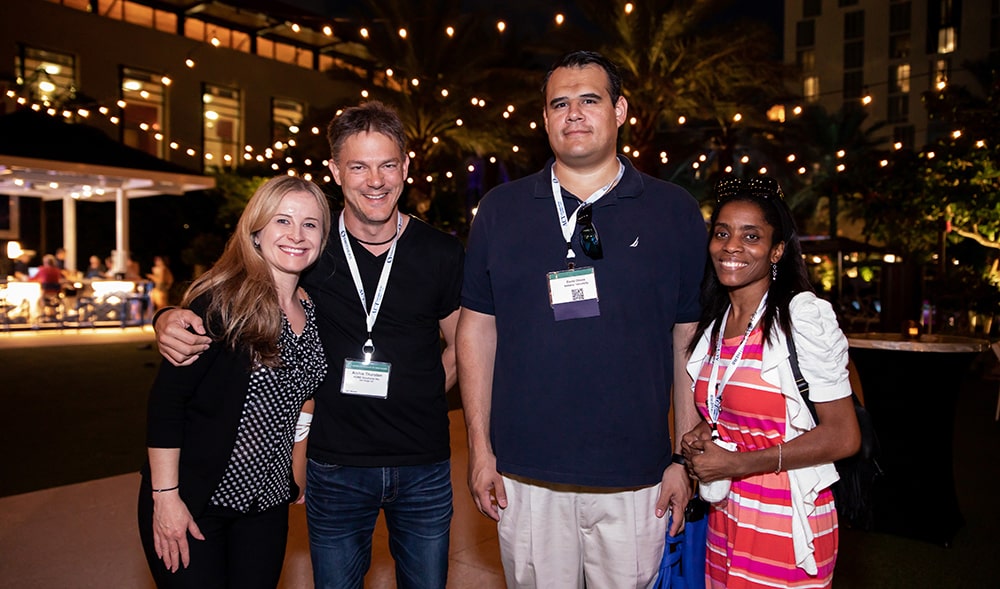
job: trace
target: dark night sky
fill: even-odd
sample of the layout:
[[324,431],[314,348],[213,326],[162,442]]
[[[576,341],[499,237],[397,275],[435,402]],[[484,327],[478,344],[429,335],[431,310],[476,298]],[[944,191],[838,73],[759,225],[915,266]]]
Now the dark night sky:
[[[495,13],[497,17],[512,20],[537,18],[541,21],[546,21],[559,11],[571,14],[573,2],[539,2],[535,0],[512,0],[499,4],[494,0],[464,0],[462,4],[472,11],[483,11],[487,13]],[[720,20],[750,18],[766,22],[780,35],[783,28],[782,22],[784,0],[728,0],[728,5],[720,13]],[[350,18],[364,10],[357,0],[284,0],[287,4],[294,5],[318,14],[325,14],[335,17]]]

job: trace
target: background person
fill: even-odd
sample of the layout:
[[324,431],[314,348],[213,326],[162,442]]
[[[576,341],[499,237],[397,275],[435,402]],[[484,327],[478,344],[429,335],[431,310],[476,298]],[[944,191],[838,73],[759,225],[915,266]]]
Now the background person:
[[58,297],[61,291],[62,273],[59,268],[57,260],[55,256],[51,254],[46,254],[43,258],[42,263],[35,276],[29,280],[41,283],[42,292],[43,296],[52,298]]
[[218,263],[193,283],[183,301],[200,315],[212,340],[199,362],[179,368],[164,360],[149,395],[147,446],[149,459],[142,473],[138,509],[139,529],[146,557],[158,587],[276,587],[280,576],[288,530],[288,503],[298,497],[292,478],[293,435],[300,409],[326,375],[326,363],[318,333],[314,303],[298,285],[300,273],[317,260],[328,238],[330,215],[326,197],[315,184],[295,177],[283,176],[265,182],[250,199]]
[[91,255],[89,258],[89,262],[88,267],[84,275],[84,279],[103,279],[106,275],[107,269],[101,261],[100,257],[96,255]]
[[[670,390],[674,383],[676,431],[686,432],[698,422],[682,361],[699,313],[698,288],[704,266],[704,222],[695,199],[684,190],[636,171],[626,159],[615,156],[618,130],[628,116],[617,67],[598,53],[579,51],[560,58],[546,77],[543,89],[545,126],[554,157],[541,172],[493,189],[482,200],[470,233],[458,336],[462,399],[468,428],[470,489],[480,512],[498,521],[501,555],[508,587],[647,587],[655,578],[664,548],[667,510],[682,513],[690,496],[690,482],[682,464],[674,464],[669,428]],[[675,517],[673,533],[684,523]]]
[[150,294],[154,312],[155,311],[167,306],[169,303],[170,290],[174,282],[174,277],[169,267],[169,259],[165,256],[154,256],[151,272],[147,274],[147,278],[154,284]]
[[[717,205],[710,222],[709,256],[703,288],[703,312],[690,347],[691,355],[687,370],[696,381],[693,393],[703,421],[682,439],[692,476],[704,484],[731,478],[729,496],[710,507],[706,579],[711,587],[744,588],[805,586],[828,587],[832,582],[838,543],[837,519],[830,485],[839,478],[832,462],[857,452],[860,440],[848,376],[848,345],[829,303],[816,297],[811,289],[792,217],[773,178],[724,179],[716,186]],[[808,382],[820,423],[815,424],[797,389],[789,362],[787,338],[792,336],[802,373]],[[727,451],[712,442],[713,436],[735,445],[735,451]]]
[[22,252],[14,261],[12,271],[16,281],[28,281],[31,279],[30,272],[30,263],[35,254],[34,250],[22,250]]

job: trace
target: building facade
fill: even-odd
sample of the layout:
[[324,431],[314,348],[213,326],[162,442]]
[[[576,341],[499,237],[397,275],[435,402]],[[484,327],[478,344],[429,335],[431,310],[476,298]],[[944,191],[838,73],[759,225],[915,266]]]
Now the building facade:
[[954,83],[965,86],[975,93],[979,90],[965,66],[968,62],[982,60],[1000,52],[1000,0],[785,0],[784,61],[799,68],[795,91],[807,102],[819,103],[829,112],[837,111],[844,103],[861,102],[870,112],[869,122],[886,121],[886,134],[906,148],[918,148],[948,131],[930,122],[921,101],[922,94]]
[[357,44],[334,35],[332,24],[279,2],[229,2],[86,0],[8,0],[0,4],[0,88],[0,113],[31,105],[96,126],[130,146],[197,171],[209,171],[214,167],[234,167],[241,158],[255,157],[302,132],[320,133],[324,130],[297,128],[312,108],[333,109],[358,102],[357,90],[335,81],[330,72],[342,68],[365,68]]

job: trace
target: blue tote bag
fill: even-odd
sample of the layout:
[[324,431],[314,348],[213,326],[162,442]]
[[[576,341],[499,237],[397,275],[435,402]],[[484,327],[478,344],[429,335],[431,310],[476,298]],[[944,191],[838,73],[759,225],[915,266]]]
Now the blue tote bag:
[[[654,589],[705,589],[706,554],[708,521],[706,503],[696,497],[690,501],[685,513],[686,522],[684,531],[673,537],[667,534],[665,547]],[[668,531],[671,525],[668,521]]]

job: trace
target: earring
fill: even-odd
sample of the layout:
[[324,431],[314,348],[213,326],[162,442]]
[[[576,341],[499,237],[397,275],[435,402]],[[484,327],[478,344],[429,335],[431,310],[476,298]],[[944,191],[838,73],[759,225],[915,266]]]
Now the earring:
[[253,247],[256,249],[260,249],[260,244],[258,240],[254,238],[253,243]]
[[772,262],[771,267],[771,273],[772,281],[777,279],[778,269],[777,264]]

